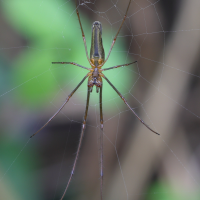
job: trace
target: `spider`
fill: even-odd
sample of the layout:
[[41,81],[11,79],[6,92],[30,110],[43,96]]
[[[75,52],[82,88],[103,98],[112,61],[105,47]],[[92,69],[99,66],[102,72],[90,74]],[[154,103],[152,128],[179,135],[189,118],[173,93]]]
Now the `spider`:
[[81,31],[87,58],[90,64],[91,68],[88,68],[73,62],[52,62],[52,64],[71,64],[85,69],[89,71],[86,75],[75,88],[68,96],[68,97],[62,105],[52,117],[36,132],[29,138],[31,138],[39,132],[45,127],[46,127],[51,120],[60,112],[67,103],[72,96],[85,80],[88,77],[88,84],[86,106],[85,111],[80,138],[77,150],[70,177],[68,181],[67,185],[61,198],[63,200],[64,197],[71,181],[74,173],[79,154],[84,133],[86,127],[86,123],[88,111],[90,95],[91,91],[92,93],[93,86],[96,86],[96,92],[98,93],[100,89],[99,95],[100,117],[100,128],[101,132],[100,137],[100,171],[101,181],[100,192],[101,200],[103,199],[102,193],[103,187],[103,123],[102,100],[102,79],[103,77],[116,92],[128,107],[144,126],[145,126],[151,131],[158,135],[161,135],[155,131],[148,126],[135,112],[127,102],[125,98],[122,95],[116,88],[102,72],[108,70],[130,65],[137,62],[136,61],[126,64],[119,65],[103,69],[101,69],[108,59],[115,43],[118,35],[127,16],[128,11],[131,3],[131,0],[129,2],[124,16],[120,26],[114,38],[107,56],[105,60],[105,55],[102,40],[102,24],[98,21],[93,22],[92,27],[92,34],[90,54],[90,58],[89,59],[87,48],[86,41],[79,14],[77,0],[76,1],[76,11]]

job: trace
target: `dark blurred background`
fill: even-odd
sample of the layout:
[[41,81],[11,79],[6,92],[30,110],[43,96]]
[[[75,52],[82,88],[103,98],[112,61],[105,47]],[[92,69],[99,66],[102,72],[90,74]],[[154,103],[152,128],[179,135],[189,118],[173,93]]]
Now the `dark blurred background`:
[[[161,134],[157,136],[142,125],[109,85],[103,82],[104,143],[104,176],[103,195],[104,199],[165,200],[191,199],[195,200],[200,198],[199,190],[200,176],[200,140],[199,136],[200,128],[200,72],[199,67],[200,27],[199,14],[200,2],[196,0],[187,1],[183,0],[133,0],[129,9],[128,15],[107,63],[104,68],[127,63],[137,60],[137,64],[131,66],[110,70],[104,73],[127,100],[135,111],[148,125]],[[85,52],[79,24],[77,19],[75,1],[63,1],[20,0],[10,1],[0,1],[0,120],[0,199],[8,200],[43,199],[60,199],[67,183],[74,160],[79,139],[86,101],[87,80],[76,92],[59,115],[46,127],[39,133],[29,140],[30,136],[40,128],[60,107],[70,93],[85,75],[87,71],[78,67],[70,65],[52,65],[51,62],[71,61],[76,62],[84,66],[89,67]],[[86,131],[74,177],[64,199],[100,199],[99,150],[99,97],[94,88],[91,98]],[[128,0],[111,1],[101,0],[94,1],[78,1],[78,6],[89,52],[91,40],[91,26],[94,21],[101,21],[103,28],[103,41],[106,55],[122,20],[128,4]]]

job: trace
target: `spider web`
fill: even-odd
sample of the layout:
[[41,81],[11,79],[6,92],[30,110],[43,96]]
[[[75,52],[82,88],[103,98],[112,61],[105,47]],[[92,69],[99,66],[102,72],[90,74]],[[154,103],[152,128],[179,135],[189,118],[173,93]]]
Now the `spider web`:
[[[116,93],[107,83],[103,81],[104,146],[104,178],[103,195],[104,199],[157,199],[161,200],[170,199],[199,199],[200,168],[199,159],[199,127],[200,121],[199,98],[200,74],[198,64],[198,58],[200,38],[199,9],[199,1],[133,0],[130,7],[127,18],[120,32],[115,45],[104,68],[127,63],[137,60],[136,65],[110,70],[104,73],[107,77],[123,95],[134,110],[150,127],[162,135],[157,136],[144,127],[127,107]],[[87,80],[76,92],[59,115],[44,129],[31,139],[27,139],[44,124],[58,109],[88,71],[71,65],[52,65],[51,62],[72,61],[84,66],[89,67],[86,57],[79,24],[77,19],[74,1],[56,0],[58,1],[28,0],[24,1],[20,0],[10,1],[0,0],[0,24],[1,28],[0,47],[0,90],[1,112],[0,169],[0,199],[59,199],[62,195],[72,168],[81,129],[82,119],[85,111]],[[99,97],[94,88],[91,97],[86,129],[84,139],[74,177],[66,194],[66,199],[100,199],[99,162]],[[101,21],[103,28],[103,41],[106,55],[122,20],[128,4],[128,0],[103,1],[79,1],[79,10],[89,52],[91,39],[91,25],[93,21]]]

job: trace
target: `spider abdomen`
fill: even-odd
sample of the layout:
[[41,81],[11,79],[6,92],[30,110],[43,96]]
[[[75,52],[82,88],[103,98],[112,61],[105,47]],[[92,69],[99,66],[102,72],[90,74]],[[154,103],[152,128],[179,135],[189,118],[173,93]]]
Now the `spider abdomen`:
[[105,57],[105,56],[102,40],[102,26],[100,22],[99,21],[95,21],[92,26],[92,37],[91,44],[90,55],[90,59],[95,66],[99,65],[100,64],[104,61]]

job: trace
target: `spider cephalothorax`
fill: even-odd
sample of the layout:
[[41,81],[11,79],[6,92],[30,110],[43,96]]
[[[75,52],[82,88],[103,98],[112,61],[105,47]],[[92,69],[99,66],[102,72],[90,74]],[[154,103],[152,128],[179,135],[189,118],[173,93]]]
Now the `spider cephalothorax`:
[[95,84],[96,88],[96,92],[98,93],[99,92],[99,88],[102,87],[102,81],[101,74],[103,73],[100,73],[98,68],[96,66],[91,73],[91,74],[88,79],[88,87],[90,88],[90,92],[92,92],[92,89]]

